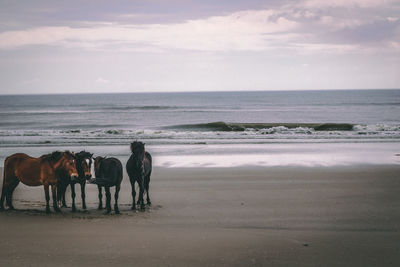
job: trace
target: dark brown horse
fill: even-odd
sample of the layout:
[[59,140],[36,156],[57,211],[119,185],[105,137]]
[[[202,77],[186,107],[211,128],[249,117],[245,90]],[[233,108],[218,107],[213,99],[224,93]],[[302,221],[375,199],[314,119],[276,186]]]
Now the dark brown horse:
[[147,204],[151,205],[149,194],[149,188],[150,178],[152,170],[152,158],[149,152],[145,152],[145,143],[134,141],[130,146],[132,154],[127,162],[126,167],[127,172],[129,176],[132,189],[132,195],[133,201],[132,206],[132,210],[136,210],[135,198],[136,194],[135,187],[135,182],[137,182],[139,186],[139,194],[137,204],[140,205],[141,210],[145,209],[144,201],[143,198],[144,190],[146,190],[147,200]]
[[72,212],[76,212],[75,199],[75,184],[79,182],[81,189],[82,209],[86,209],[85,194],[85,189],[86,181],[92,177],[91,172],[92,158],[93,154],[85,151],[80,152],[75,154],[76,162],[76,167],[78,174],[78,179],[73,180],[67,175],[60,177],[59,182],[57,188],[57,196],[58,202],[62,202],[62,207],[67,207],[65,199],[65,195],[68,185],[72,186],[71,187],[72,208]]
[[118,202],[120,187],[123,177],[123,170],[121,162],[115,158],[106,158],[98,156],[94,160],[95,178],[90,180],[90,183],[97,184],[98,188],[99,205],[98,209],[103,209],[102,200],[102,187],[106,188],[105,189],[106,199],[106,214],[111,213],[111,198],[110,187],[115,186],[115,199],[114,210],[117,215],[119,213]]
[[16,187],[20,181],[24,184],[30,186],[38,186],[43,185],[44,187],[46,202],[46,212],[50,214],[50,209],[49,202],[50,198],[49,191],[49,186],[51,186],[53,199],[53,206],[55,211],[60,211],[57,205],[56,188],[60,175],[68,175],[72,179],[76,179],[78,175],[76,168],[74,155],[68,151],[62,152],[57,151],[50,154],[44,155],[38,158],[31,157],[23,153],[16,153],[6,158],[4,165],[4,171],[2,192],[0,202],[0,210],[4,210],[4,199],[6,198],[7,205],[10,209],[14,209],[12,202],[12,195]]

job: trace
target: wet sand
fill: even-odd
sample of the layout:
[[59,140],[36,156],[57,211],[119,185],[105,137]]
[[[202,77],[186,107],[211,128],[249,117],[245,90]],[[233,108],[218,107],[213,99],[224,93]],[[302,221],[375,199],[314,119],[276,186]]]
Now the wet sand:
[[400,165],[380,166],[328,167],[220,168],[155,168],[150,187],[153,205],[144,212],[134,212],[130,210],[131,197],[129,181],[125,176],[120,196],[121,215],[104,215],[97,209],[97,188],[93,185],[87,185],[87,212],[80,209],[80,190],[77,190],[77,206],[79,211],[74,213],[64,208],[63,213],[46,215],[44,211],[44,193],[41,187],[35,188],[18,185],[14,197],[14,203],[17,211],[0,212],[0,266],[104,266],[112,264],[124,266],[130,265],[147,266],[400,266]]

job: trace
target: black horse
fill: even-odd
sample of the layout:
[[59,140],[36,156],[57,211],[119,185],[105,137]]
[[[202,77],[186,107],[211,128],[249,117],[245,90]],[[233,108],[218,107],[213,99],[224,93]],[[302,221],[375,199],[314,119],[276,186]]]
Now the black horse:
[[85,194],[85,190],[86,180],[90,179],[92,175],[91,174],[91,170],[92,158],[93,154],[85,151],[81,151],[75,155],[76,161],[76,167],[78,174],[78,179],[72,180],[67,176],[61,175],[58,182],[57,192],[57,196],[58,202],[62,202],[62,207],[67,207],[65,199],[65,195],[68,185],[72,186],[71,187],[72,207],[72,212],[76,212],[75,199],[75,184],[79,183],[81,187],[82,209],[86,209]]
[[150,178],[152,170],[152,158],[150,154],[145,151],[145,144],[141,142],[135,141],[130,146],[132,154],[127,162],[126,167],[127,172],[129,176],[132,189],[132,195],[133,201],[132,206],[132,210],[136,210],[135,199],[136,194],[135,187],[135,180],[139,186],[139,194],[137,204],[141,205],[140,206],[141,210],[145,209],[144,201],[143,198],[144,190],[146,190],[147,198],[147,204],[151,205],[149,194],[149,188]]
[[111,198],[110,187],[115,186],[115,199],[114,210],[116,214],[119,214],[118,202],[118,198],[121,184],[123,177],[123,168],[121,162],[117,159],[112,157],[108,158],[98,156],[94,160],[95,178],[90,180],[90,183],[97,184],[98,188],[99,205],[98,209],[103,209],[102,200],[102,187],[106,188],[105,189],[106,199],[106,212],[107,214],[111,212]]

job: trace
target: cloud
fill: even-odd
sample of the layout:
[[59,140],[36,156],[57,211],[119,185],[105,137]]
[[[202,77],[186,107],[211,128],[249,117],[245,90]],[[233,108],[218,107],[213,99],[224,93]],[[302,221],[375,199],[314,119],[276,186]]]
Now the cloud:
[[318,21],[318,23],[322,25],[327,27],[330,30],[337,30],[345,28],[355,28],[364,24],[366,22],[359,19],[351,18],[339,18],[331,16],[321,16]]
[[[12,31],[7,31],[0,33],[0,49],[17,49],[33,45],[43,45],[69,47],[91,50],[110,50],[124,52],[128,51],[158,53],[173,50],[187,50],[217,52],[242,51],[262,51],[274,49],[280,50],[291,49],[301,53],[309,51],[320,52],[324,50],[337,53],[366,50],[360,48],[369,32],[369,43],[381,44],[381,49],[396,47],[396,26],[398,29],[399,19],[390,12],[383,12],[391,9],[394,2],[389,0],[338,0],[334,1],[316,0],[307,0],[279,6],[273,9],[237,11],[229,14],[198,19],[187,20],[183,22],[162,24],[157,23],[137,24],[129,24],[112,21],[86,22],[75,23],[76,27],[66,26],[58,26],[38,27],[24,30]],[[378,7],[383,10],[379,15],[361,11],[365,9]],[[349,12],[338,12],[337,7],[348,8]],[[137,17],[137,14],[121,14],[122,17]]]
[[97,47],[114,43],[135,45],[139,47],[144,46],[150,46],[168,49],[183,49],[207,51],[246,50],[264,50],[268,44],[268,35],[275,35],[269,39],[276,39],[279,33],[285,33],[291,31],[297,27],[297,23],[282,17],[272,18],[275,13],[269,9],[259,11],[243,11],[224,16],[216,16],[205,19],[195,20],[189,20],[183,23],[167,24],[157,24],[125,25],[101,23],[97,26],[76,28],[68,27],[42,27],[19,31],[11,31],[0,33],[0,48],[5,49],[16,48],[29,45],[79,45]]
[[394,17],[387,17],[386,20],[390,22],[397,22],[399,19],[400,18]]
[[24,80],[20,82],[21,84],[26,85],[30,85],[39,83],[42,81],[38,78],[31,78],[33,79]]
[[331,7],[335,8],[339,7],[350,8],[355,7],[368,8],[382,6],[388,3],[395,2],[392,0],[393,1],[387,0],[336,0],[332,1],[326,0],[309,0],[300,3],[305,7],[310,8],[324,8]]
[[110,83],[110,81],[101,77],[98,77],[95,82],[98,83],[102,84],[106,84]]

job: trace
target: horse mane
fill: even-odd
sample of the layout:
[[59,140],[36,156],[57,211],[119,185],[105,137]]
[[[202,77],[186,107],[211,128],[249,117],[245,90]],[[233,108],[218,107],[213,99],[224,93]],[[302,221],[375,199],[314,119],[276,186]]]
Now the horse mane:
[[62,157],[63,153],[67,154],[69,156],[75,157],[69,150],[63,152],[59,151],[55,151],[51,153],[43,155],[39,158],[43,161],[49,161],[54,162],[58,161]]
[[100,161],[101,161],[107,158],[107,156],[101,157],[103,156],[98,156],[94,158],[96,160],[98,157]]
[[81,152],[75,154],[76,157],[79,158],[85,159],[86,158],[92,158],[93,154],[89,153],[91,152],[86,152],[84,149],[83,151],[79,151]]
[[62,152],[60,151],[54,151],[54,152],[47,154],[41,156],[40,158],[41,160],[50,161],[54,162],[59,160],[61,158],[62,154]]

